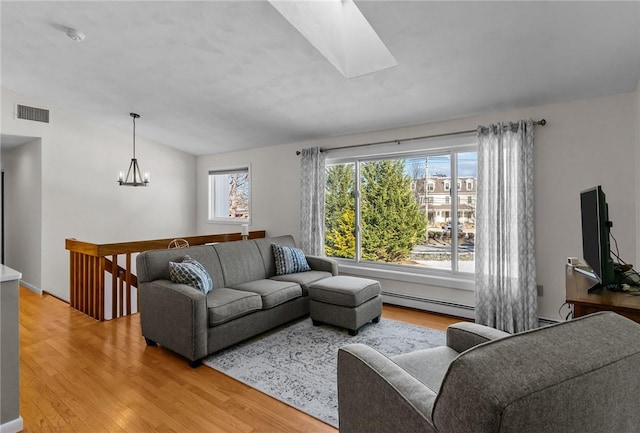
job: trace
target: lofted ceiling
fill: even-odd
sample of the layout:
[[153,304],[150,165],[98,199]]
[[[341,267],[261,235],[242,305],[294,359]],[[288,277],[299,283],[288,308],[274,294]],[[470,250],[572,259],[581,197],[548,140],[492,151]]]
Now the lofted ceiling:
[[[130,111],[142,115],[136,123],[136,134],[193,154],[202,155],[417,124],[500,110],[634,91],[640,78],[640,2],[587,1],[509,2],[355,1],[358,7],[399,64],[394,67],[348,80],[266,1],[1,1],[1,87],[50,103],[52,107],[80,114],[104,124],[130,131]],[[83,42],[74,42],[65,35],[64,27],[76,28],[87,36]]]

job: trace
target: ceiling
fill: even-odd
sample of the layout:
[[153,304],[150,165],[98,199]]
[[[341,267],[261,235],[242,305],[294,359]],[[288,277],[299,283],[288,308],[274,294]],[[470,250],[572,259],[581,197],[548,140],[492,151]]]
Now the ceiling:
[[[358,7],[398,62],[398,66],[347,80],[266,1],[68,1],[1,1],[2,87],[50,103],[52,108],[74,112],[120,129],[131,131],[130,111],[140,113],[135,134],[197,155],[217,153],[397,127],[468,116],[482,112],[545,104],[634,91],[640,77],[640,2],[522,2],[355,1]],[[65,35],[64,27],[73,27],[87,35],[83,42],[74,42]]]

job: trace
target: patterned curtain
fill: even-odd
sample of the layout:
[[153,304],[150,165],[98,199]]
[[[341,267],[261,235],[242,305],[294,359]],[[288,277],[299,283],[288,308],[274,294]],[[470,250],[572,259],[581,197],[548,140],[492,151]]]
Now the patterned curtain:
[[306,254],[315,255],[324,255],[324,233],[325,203],[324,199],[325,183],[325,156],[319,147],[302,149],[301,166],[301,224],[300,228],[301,240],[301,248]]
[[499,124],[486,127],[478,126],[478,174],[475,265],[476,311],[476,322],[512,333],[537,327],[537,298],[534,232],[533,155],[534,151],[533,122],[529,120],[517,123]]

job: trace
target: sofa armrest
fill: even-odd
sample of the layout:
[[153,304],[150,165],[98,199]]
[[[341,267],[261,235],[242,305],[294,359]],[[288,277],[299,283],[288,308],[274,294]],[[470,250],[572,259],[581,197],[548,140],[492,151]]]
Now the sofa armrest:
[[331,258],[318,256],[313,256],[307,255],[306,258],[308,263],[312,270],[316,270],[330,272],[334,276],[338,276],[338,264],[337,260]]
[[446,340],[449,347],[460,353],[465,351],[477,345],[493,340],[505,337],[511,334],[487,326],[466,322],[461,322],[449,326],[447,329]]
[[207,302],[205,294],[187,285],[173,283],[167,280],[156,280],[151,282],[141,283],[139,289],[139,306],[141,326],[143,336],[185,357],[191,361],[196,361],[207,355]]
[[350,344],[338,349],[338,385],[339,427],[340,433],[372,432],[389,433],[436,432],[430,420],[436,393],[388,358],[370,347],[362,344]]

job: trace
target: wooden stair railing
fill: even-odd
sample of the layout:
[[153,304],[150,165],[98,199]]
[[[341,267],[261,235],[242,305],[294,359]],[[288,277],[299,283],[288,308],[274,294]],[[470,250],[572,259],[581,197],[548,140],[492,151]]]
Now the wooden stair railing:
[[[129,315],[137,312],[137,277],[132,270],[132,255],[148,250],[157,249],[166,249],[173,239],[162,239],[104,244],[97,244],[71,239],[65,239],[65,249],[70,251],[70,306],[101,322],[108,319],[105,313],[105,305],[111,304],[111,319]],[[183,237],[191,246],[217,242],[224,242],[242,240],[242,233],[225,234]],[[248,239],[264,238],[266,233],[262,230],[249,232]],[[105,285],[107,274],[110,274],[111,283],[109,299],[105,298],[107,294]],[[124,267],[120,266],[118,258],[124,254]]]

